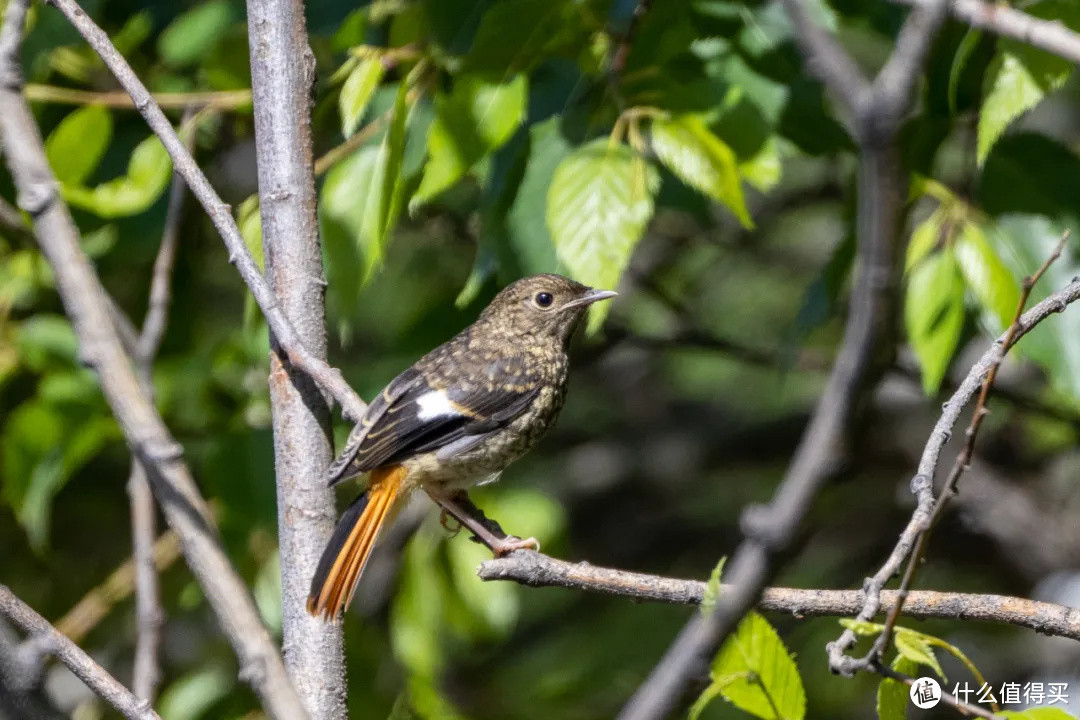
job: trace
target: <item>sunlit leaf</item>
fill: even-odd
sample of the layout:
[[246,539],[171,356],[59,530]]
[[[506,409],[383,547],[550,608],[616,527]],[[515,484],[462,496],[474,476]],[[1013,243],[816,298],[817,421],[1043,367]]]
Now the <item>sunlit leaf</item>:
[[[610,289],[616,286],[653,212],[654,197],[659,181],[657,171],[627,146],[611,144],[603,137],[579,148],[564,158],[555,171],[547,197],[546,219],[559,260],[565,264],[575,279],[594,287]],[[605,317],[609,303],[594,304],[589,320],[589,331],[597,329]]]
[[182,676],[169,685],[162,693],[155,707],[163,720],[196,720],[206,716],[207,711],[227,695],[234,685],[234,674],[222,667],[215,666],[199,669]]
[[973,222],[966,222],[955,242],[954,247],[957,262],[969,289],[978,300],[981,307],[995,319],[996,325],[992,330],[999,334],[1011,323],[1016,311],[1020,293],[1019,283],[987,239],[981,227]]
[[384,74],[384,64],[378,56],[360,60],[349,74],[342,88],[339,98],[339,111],[342,123],[342,131],[345,137],[350,137],[359,125],[368,107],[370,101]]
[[89,105],[78,109],[66,116],[47,138],[45,147],[48,160],[58,181],[77,185],[83,183],[98,166],[111,140],[113,126],[111,112],[99,105]]
[[126,175],[92,188],[66,184],[62,185],[63,195],[69,203],[105,218],[114,218],[136,214],[145,210],[161,196],[169,185],[172,174],[172,160],[157,136],[150,136],[139,144],[134,150],[129,161]]
[[773,627],[759,613],[751,611],[744,618],[734,633],[726,641],[713,662],[710,675],[713,683],[719,686],[721,695],[737,707],[757,717],[765,719],[802,720],[806,710],[806,699],[801,678],[794,661]]
[[726,144],[712,133],[701,119],[694,115],[680,115],[670,118],[655,118],[651,126],[651,144],[658,158],[671,172],[687,184],[728,207],[745,227],[754,227],[746,206],[740,182],[738,162],[734,153]]
[[435,106],[436,114],[428,139],[428,158],[419,187],[410,202],[410,209],[414,209],[451,187],[481,159],[504,144],[519,126],[524,118],[527,98],[527,83],[525,74],[520,74],[501,84],[474,75],[462,75],[457,78],[450,93],[438,97]]
[[920,665],[926,665],[935,671],[942,679],[947,680],[944,672],[930,644],[922,634],[902,627],[895,627],[893,641],[899,654],[911,661]]
[[[878,720],[905,720],[907,708],[909,704],[909,689],[903,682],[889,678],[883,678],[878,685],[876,707]],[[893,660],[892,669],[901,674],[912,676],[918,672],[918,665],[900,654]]]
[[209,53],[223,36],[234,19],[231,3],[226,0],[210,0],[183,13],[170,23],[158,38],[158,51],[164,61],[171,65],[181,67],[196,63]]
[[930,256],[914,268],[908,277],[908,285],[905,297],[905,322],[908,338],[921,366],[924,391],[929,395],[936,393],[944,377],[960,338],[965,318],[964,286],[954,254],[948,249]]
[[726,560],[726,556],[720,559],[712,571],[706,585],[700,608],[702,614],[707,615],[711,614],[720,596],[721,590],[721,577]]
[[946,216],[942,209],[938,209],[929,216],[913,230],[907,248],[905,263],[905,272],[908,272],[923,259],[942,241],[941,232]]

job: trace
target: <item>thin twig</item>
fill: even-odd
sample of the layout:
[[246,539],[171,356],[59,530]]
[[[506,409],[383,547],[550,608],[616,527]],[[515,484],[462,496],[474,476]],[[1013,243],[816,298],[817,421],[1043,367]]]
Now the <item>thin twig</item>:
[[[79,343],[79,360],[95,372],[105,397],[133,454],[144,464],[168,522],[181,538],[186,558],[237,655],[242,679],[249,683],[270,715],[281,720],[307,717],[286,673],[281,658],[262,621],[246,586],[225,555],[206,504],[200,495],[180,447],[145,392],[117,333],[108,296],[80,244],[78,229],[57,190],[57,181],[48,164],[40,131],[20,88],[22,77],[19,55],[25,12],[25,0],[10,0],[0,38],[0,134],[20,207],[32,216],[38,244],[57,278],[56,286]],[[62,0],[71,14],[85,21],[81,10]],[[173,140],[180,142],[169,125]]]
[[957,456],[931,512],[926,527],[920,532],[909,558],[898,592],[899,600],[888,614],[884,627],[873,648],[879,662],[883,662],[892,639],[892,633],[901,613],[916,572],[922,560],[931,530],[939,520],[945,507],[956,491],[956,486],[960,477],[968,468],[974,453],[975,442],[985,416],[989,414],[987,401],[1005,354],[1012,348],[1016,341],[1019,324],[1033,288],[1052,263],[1059,258],[1068,238],[1067,230],[1053,251],[1043,264],[1034,274],[1023,279],[1017,309],[1002,342],[1002,354],[991,365],[982,384],[971,420],[965,434],[965,445]]
[[[45,652],[56,657],[100,697],[124,716],[132,720],[161,720],[149,704],[136,697],[73,642],[58,631],[11,592],[8,587],[0,584],[0,614],[33,638]],[[19,0],[11,0],[9,7],[19,5]]]
[[[983,0],[952,0],[949,10],[954,17],[967,23],[973,27],[1016,40],[1056,55],[1076,64],[1080,64],[1080,34],[1059,21],[1037,18],[1002,2],[987,2]],[[928,0],[890,0],[898,4],[913,6],[924,5]]]
[[[478,576],[485,581],[507,580],[531,587],[556,587],[645,602],[693,606],[701,603],[706,587],[705,582],[639,573],[559,560],[535,551],[519,550],[504,557],[483,562],[478,569]],[[1023,627],[1046,635],[1080,640],[1080,609],[1049,603],[1002,595],[924,591],[914,591],[909,594],[905,606],[905,615],[920,619],[940,618],[990,622]],[[845,617],[857,612],[863,604],[863,591],[770,587],[764,589],[755,606],[762,610],[802,617]],[[897,591],[884,591],[879,614],[895,607],[898,597]],[[726,583],[721,586],[721,595],[729,591],[732,584]]]
[[[943,407],[942,414],[931,433],[921,457],[917,473],[910,483],[916,499],[916,507],[893,550],[878,571],[864,582],[865,600],[857,618],[867,620],[879,613],[881,590],[914,552],[921,536],[930,528],[940,512],[933,490],[933,478],[940,460],[941,450],[948,441],[964,407],[977,396],[983,398],[988,389],[986,381],[999,365],[1007,351],[1035,326],[1053,314],[1062,312],[1072,303],[1080,299],[1080,277],[1051,295],[1017,318],[1007,331],[994,343],[971,369],[957,390]],[[850,629],[828,646],[830,665],[834,672],[850,675],[860,670],[868,670],[879,654],[875,648],[865,657],[856,659],[845,654],[856,644],[857,637]],[[952,493],[952,487],[970,459],[961,453],[943,488],[942,498]],[[1045,262],[1042,270],[1024,282],[1025,287],[1049,266]],[[980,418],[984,413],[976,412],[972,419]],[[1030,288],[1024,294],[1025,303]],[[1056,250],[1049,261],[1061,250]],[[968,442],[974,442],[969,434]]]
[[[135,109],[135,105],[130,95],[125,91],[89,91],[39,84],[29,83],[24,86],[24,96],[31,102],[79,105],[101,105],[116,109]],[[182,109],[194,106],[209,107],[224,110],[251,107],[251,91],[246,89],[236,90],[192,92],[154,93],[152,98],[161,107],[167,109]]]
[[[135,106],[172,157],[175,169],[181,174],[210,217],[229,251],[230,262],[234,264],[266,318],[268,326],[287,355],[290,366],[306,373],[327,390],[340,405],[344,416],[358,422],[366,405],[344,379],[340,372],[315,356],[304,346],[281,306],[279,301],[250,254],[228,206],[220,198],[183,144],[161,108],[100,27],[92,21],[74,0],[49,0],[63,13],[100,57],[132,99]],[[279,188],[274,192],[288,192],[288,188]]]

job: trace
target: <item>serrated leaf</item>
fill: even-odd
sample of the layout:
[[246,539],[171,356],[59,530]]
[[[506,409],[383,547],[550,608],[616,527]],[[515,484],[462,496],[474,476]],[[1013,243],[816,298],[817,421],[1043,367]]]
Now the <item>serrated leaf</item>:
[[172,174],[172,160],[157,136],[150,136],[136,146],[129,161],[126,175],[90,188],[67,183],[61,186],[63,196],[71,204],[105,218],[114,218],[132,215],[144,211],[158,199],[169,185]]
[[410,211],[451,187],[480,160],[503,145],[513,134],[524,119],[527,99],[527,82],[524,74],[519,74],[506,82],[497,83],[475,75],[458,76],[450,93],[438,97],[435,104],[436,113],[428,138],[428,155],[420,185],[410,202]]
[[677,177],[685,183],[729,208],[736,216],[744,227],[753,228],[753,222],[746,207],[739,176],[737,159],[730,147],[711,132],[699,116],[686,114],[671,117],[654,119],[651,126],[651,142],[658,159]]
[[794,661],[773,627],[759,613],[751,611],[721,648],[712,665],[711,676],[713,683],[720,686],[720,693],[737,707],[760,718],[766,719],[801,720],[805,715],[806,698],[801,679]]
[[[908,687],[902,682],[889,678],[885,678],[878,684],[876,708],[878,720],[905,720],[910,697]],[[902,656],[897,656],[892,663],[892,669],[905,675],[912,676],[916,674],[918,670],[917,664]]]
[[936,247],[941,240],[941,232],[946,216],[944,211],[940,208],[929,216],[913,230],[906,252],[905,263],[905,273],[909,272]]
[[349,74],[339,96],[339,111],[342,123],[342,132],[346,138],[351,137],[359,125],[384,74],[384,66],[380,57],[371,57],[359,61]]
[[89,105],[78,109],[66,116],[48,136],[45,146],[47,158],[58,181],[77,185],[85,181],[97,167],[111,140],[113,127],[111,112],[99,105]]
[[[601,138],[578,148],[562,160],[556,169],[547,196],[546,221],[559,259],[576,279],[596,288],[611,289],[616,286],[653,212],[655,195],[659,182],[657,171],[625,145],[610,145],[607,139]],[[590,310],[589,331],[595,331],[603,322],[609,303],[598,303]]]
[[180,15],[168,25],[158,38],[158,52],[164,62],[177,67],[195,64],[207,55],[222,38],[233,20],[232,6],[228,0],[211,0]]
[[956,259],[968,288],[977,299],[982,308],[996,320],[996,326],[992,329],[996,333],[1003,332],[1011,323],[1016,312],[1020,294],[1019,283],[988,241],[981,227],[970,220],[964,224],[954,244]]
[[965,314],[963,282],[954,255],[950,248],[927,258],[913,269],[908,278],[908,285],[905,297],[905,323],[908,339],[919,361],[922,371],[923,388],[927,395],[934,395],[940,386],[957,346],[963,327]]
[[711,614],[720,596],[721,590],[721,576],[727,558],[724,556],[718,562],[712,571],[706,585],[700,608],[701,613],[706,616]]
[[992,65],[986,81],[988,88],[979,115],[977,133],[977,160],[981,166],[993,146],[1013,121],[1036,105],[1050,92],[1062,86],[1072,71],[1071,64],[1043,53],[1012,48],[1001,52]]
[[930,644],[922,634],[904,627],[895,627],[893,641],[899,654],[913,662],[932,668],[943,680],[947,679],[941,666]]

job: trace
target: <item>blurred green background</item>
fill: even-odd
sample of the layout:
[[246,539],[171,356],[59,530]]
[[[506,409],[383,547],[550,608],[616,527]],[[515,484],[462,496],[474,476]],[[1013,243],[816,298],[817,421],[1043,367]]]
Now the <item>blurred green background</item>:
[[[780,4],[771,1],[675,0],[654,3],[629,37],[625,65],[615,63],[636,4],[628,0],[380,0],[369,5],[309,1],[309,33],[318,64],[313,109],[332,359],[364,398],[469,322],[503,284],[526,273],[557,270],[621,294],[575,344],[571,392],[559,424],[543,443],[474,499],[511,533],[536,536],[553,556],[672,576],[704,578],[738,540],[741,508],[768,498],[784,471],[833,358],[845,315],[851,262],[855,147],[820,86],[806,72]],[[944,396],[1012,315],[1020,277],[1036,268],[1074,217],[1080,182],[1078,91],[1071,64],[950,22],[936,44],[900,149],[912,185],[905,230],[910,242],[895,365],[873,390],[870,414],[838,479],[820,496],[777,582],[804,587],[858,588],[886,556],[913,505],[906,487]],[[421,718],[611,718],[660,656],[691,610],[477,580],[474,573],[485,552],[462,536],[448,538],[426,498],[419,498],[381,542],[345,622],[352,718],[386,718],[399,697]],[[126,484],[129,456],[91,373],[82,367],[47,265],[17,212],[0,226],[0,580],[54,622],[131,555]],[[1080,311],[1049,319],[1005,365],[974,465],[929,551],[920,586],[1080,602],[1080,554],[1077,431],[1080,426]],[[215,507],[230,556],[250,583],[268,625],[281,625],[265,326],[204,213],[190,198],[183,216],[170,323],[153,375],[158,405]],[[114,80],[57,11],[35,5],[23,53],[30,97],[59,179],[106,287],[130,317],[140,319],[167,206],[170,163],[135,111],[117,105]],[[250,87],[243,3],[92,0],[84,3],[155,93],[229,92]],[[256,707],[196,583],[179,560],[162,572],[166,614],[161,713],[166,720],[249,717]],[[251,107],[242,94],[219,94],[187,124],[199,160],[261,258]],[[1015,629],[941,620],[917,625],[963,648],[991,682],[1077,679],[1078,647]],[[809,718],[863,718],[874,712],[875,679],[831,677],[823,647],[841,631],[835,619],[773,617],[805,683]],[[884,1],[815,0],[812,12],[870,72],[886,58],[906,10]],[[122,680],[130,678],[135,616],[130,593],[119,592],[80,643]],[[58,705],[84,719],[109,715],[70,674],[54,668],[47,687]],[[1080,272],[1080,254],[1070,248],[1034,292],[1040,298]],[[1026,9],[1080,29],[1075,3],[1041,0]],[[702,717],[746,717],[716,700]],[[14,205],[10,176],[3,173],[0,195]],[[943,658],[952,680],[963,668]],[[180,124],[182,95],[169,114]]]

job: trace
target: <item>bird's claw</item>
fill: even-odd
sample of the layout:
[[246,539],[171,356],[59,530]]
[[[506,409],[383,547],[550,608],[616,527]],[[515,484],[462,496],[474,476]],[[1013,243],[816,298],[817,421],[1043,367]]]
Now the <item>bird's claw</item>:
[[454,518],[444,509],[441,511],[439,521],[441,525],[452,537],[457,535],[464,526]]
[[501,558],[517,550],[526,549],[539,551],[540,545],[536,539],[531,537],[524,539],[513,536],[507,536],[491,547],[492,552],[496,558]]

